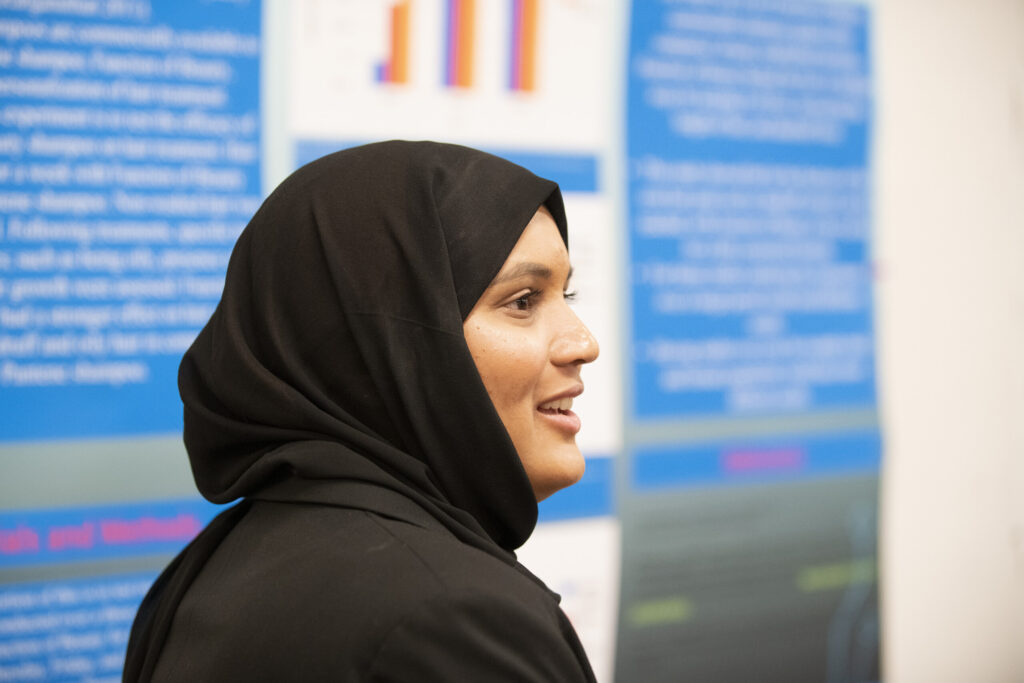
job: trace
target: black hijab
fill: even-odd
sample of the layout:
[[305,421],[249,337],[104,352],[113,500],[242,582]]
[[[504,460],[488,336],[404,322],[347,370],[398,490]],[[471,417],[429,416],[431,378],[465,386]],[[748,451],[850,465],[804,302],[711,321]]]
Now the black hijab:
[[392,141],[343,150],[306,165],[283,182],[269,197],[240,236],[230,260],[222,301],[180,364],[179,385],[185,408],[185,439],[197,485],[205,497],[220,504],[241,497],[314,500],[331,504],[372,506],[378,496],[397,494],[421,506],[464,540],[501,555],[523,544],[536,524],[537,508],[532,489],[511,441],[484,388],[463,336],[463,321],[504,262],[538,207],[546,204],[566,241],[566,217],[557,185],[503,159],[465,147],[438,143]]

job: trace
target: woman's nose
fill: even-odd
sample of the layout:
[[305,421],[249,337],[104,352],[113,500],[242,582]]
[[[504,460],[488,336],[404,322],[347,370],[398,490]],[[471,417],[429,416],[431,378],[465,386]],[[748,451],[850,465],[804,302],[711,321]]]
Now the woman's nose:
[[552,360],[556,365],[583,364],[592,362],[599,356],[599,344],[587,327],[571,309],[567,309],[567,319],[553,341],[552,350]]

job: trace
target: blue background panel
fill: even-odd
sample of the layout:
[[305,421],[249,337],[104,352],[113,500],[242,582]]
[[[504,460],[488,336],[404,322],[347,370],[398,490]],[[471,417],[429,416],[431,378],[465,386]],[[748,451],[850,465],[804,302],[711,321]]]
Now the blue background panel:
[[5,196],[0,271],[0,440],[13,441],[132,435],[179,431],[182,412],[175,389],[175,364],[218,301],[231,244],[260,203],[260,148],[259,77],[261,2],[175,2],[80,3],[72,13],[57,6],[3,11],[0,16],[12,29],[4,46],[13,57],[2,75],[4,96],[0,103],[0,182]]
[[699,487],[779,482],[864,473],[877,473],[881,455],[880,435],[876,430],[861,432],[729,440],[693,445],[665,445],[636,448],[630,456],[630,489],[639,494]]

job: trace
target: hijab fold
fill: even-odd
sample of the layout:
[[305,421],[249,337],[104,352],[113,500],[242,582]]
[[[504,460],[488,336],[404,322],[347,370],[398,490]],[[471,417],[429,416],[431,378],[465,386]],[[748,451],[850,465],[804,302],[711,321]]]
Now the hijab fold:
[[537,507],[526,473],[481,381],[463,337],[462,322],[500,268],[539,206],[546,205],[566,240],[565,214],[557,185],[503,159],[464,147],[437,143],[392,141],[344,150],[302,167],[271,194],[241,235],[230,260],[222,301],[180,364],[179,387],[185,407],[185,442],[199,490],[218,504],[242,497],[301,498],[314,488],[322,503],[351,504],[354,491],[370,485],[413,501],[464,541],[507,552],[522,544],[536,525]]

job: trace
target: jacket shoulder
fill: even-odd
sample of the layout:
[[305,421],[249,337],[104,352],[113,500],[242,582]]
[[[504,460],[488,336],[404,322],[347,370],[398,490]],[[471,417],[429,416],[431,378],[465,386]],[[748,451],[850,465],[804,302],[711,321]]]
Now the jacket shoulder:
[[[514,653],[501,648],[528,646],[522,633],[548,648],[565,649],[563,616],[551,594],[516,568],[443,532],[360,510],[285,503],[256,503],[213,553],[178,607],[156,672],[162,680],[366,680],[372,669],[379,680],[424,680],[420,674],[394,678],[407,667],[431,666],[445,672],[449,657],[483,666],[479,676]],[[465,676],[447,675],[435,680],[475,680]],[[575,680],[518,677],[513,680]]]

